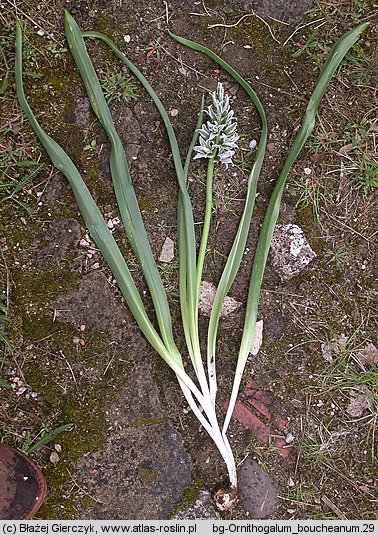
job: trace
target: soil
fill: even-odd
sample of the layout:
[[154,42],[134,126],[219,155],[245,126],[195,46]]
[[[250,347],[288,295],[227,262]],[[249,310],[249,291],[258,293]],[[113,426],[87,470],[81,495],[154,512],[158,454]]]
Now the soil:
[[[31,456],[46,475],[48,493],[38,518],[168,519],[192,504],[201,489],[213,494],[227,478],[225,466],[213,443],[188,409],[173,373],[150,347],[138,329],[111,274],[86,229],[66,180],[53,168],[23,116],[14,96],[14,16],[23,21],[25,36],[25,92],[44,129],[68,152],[86,181],[106,220],[116,221],[113,232],[130,267],[151,318],[154,314],[145,284],[121,226],[112,190],[108,140],[95,118],[64,38],[64,8],[69,10],[83,30],[99,30],[112,38],[151,82],[170,115],[184,158],[196,124],[201,96],[222,81],[232,100],[242,137],[235,167],[217,169],[214,184],[214,212],[203,280],[217,284],[241,215],[251,159],[250,142],[260,138],[259,116],[240,87],[207,57],[178,45],[167,36],[166,3],[65,0],[16,2],[17,10],[6,0],[0,15],[2,42],[11,76],[9,89],[2,97],[1,124],[7,126],[3,141],[13,154],[44,163],[44,169],[16,198],[35,209],[31,218],[20,203],[2,199],[1,275],[10,320],[5,325],[14,350],[5,350],[0,375],[11,387],[0,388],[0,440],[21,448],[62,424],[74,425]],[[248,361],[242,391],[250,378],[281,407],[289,424],[280,439],[291,433],[290,455],[281,457],[273,441],[262,444],[252,429],[233,419],[230,428],[230,442],[239,464],[249,455],[273,478],[272,490],[280,490],[271,499],[273,519],[336,518],[375,519],[377,445],[374,432],[378,414],[378,394],[357,420],[347,414],[350,384],[339,382],[357,371],[377,373],[373,358],[359,368],[354,357],[367,344],[376,345],[376,197],[357,188],[351,173],[343,172],[340,155],[348,125],[374,124],[372,114],[376,90],[368,79],[354,85],[355,66],[351,60],[335,77],[324,97],[316,128],[289,176],[278,223],[299,225],[317,256],[302,272],[283,282],[269,261],[265,274],[258,317],[264,320],[263,344],[258,354]],[[247,249],[230,296],[245,304],[257,235],[269,196],[300,123],[327,48],[346,30],[371,17],[372,3],[364,2],[353,11],[336,9],[332,2],[284,1],[210,0],[206,2],[171,0],[168,4],[170,30],[177,34],[201,43],[223,56],[256,90],[266,110],[270,132]],[[155,259],[168,236],[177,243],[177,184],[166,135],[158,113],[141,86],[135,81],[136,100],[110,103],[113,120],[125,148],[137,196]],[[221,320],[218,344],[220,416],[228,399],[244,319],[244,305]],[[160,266],[171,306],[176,342],[186,358],[178,295],[178,254],[172,262]],[[202,222],[206,171],[202,161],[193,162],[188,179],[195,221]],[[86,43],[101,80],[125,70],[104,46],[91,40]],[[321,345],[345,333],[348,348],[333,354],[331,363],[323,357]],[[358,44],[370,58],[377,28],[373,22]],[[248,515],[240,503],[223,517],[244,520]],[[201,314],[200,325],[204,348],[208,318]],[[306,45],[313,29],[319,49]],[[57,464],[49,461],[52,449],[60,453]],[[318,29],[313,21],[321,16],[325,22]]]

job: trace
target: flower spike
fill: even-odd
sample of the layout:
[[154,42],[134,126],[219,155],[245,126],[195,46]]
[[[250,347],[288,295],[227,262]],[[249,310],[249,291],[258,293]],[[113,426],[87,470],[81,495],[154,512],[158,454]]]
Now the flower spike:
[[212,93],[212,105],[205,111],[211,120],[206,122],[198,131],[199,135],[199,145],[193,148],[196,152],[194,159],[205,158],[214,158],[214,161],[219,161],[227,166],[232,163],[232,159],[236,149],[239,136],[236,131],[237,126],[237,122],[234,117],[234,111],[230,109],[229,97],[224,94],[224,89],[223,84],[218,83],[216,92]]

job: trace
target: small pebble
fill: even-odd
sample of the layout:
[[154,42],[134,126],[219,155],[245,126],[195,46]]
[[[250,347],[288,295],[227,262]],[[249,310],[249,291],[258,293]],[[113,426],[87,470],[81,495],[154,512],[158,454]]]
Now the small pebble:
[[305,169],[304,167],[304,172],[306,175],[310,175],[312,172],[312,170],[310,168],[306,167]]
[[131,39],[131,36],[127,34],[123,36],[123,38],[126,43],[130,43]]
[[176,110],[175,108],[171,110],[170,113],[170,114],[172,117],[176,117],[177,116],[179,112],[177,108]]
[[286,436],[285,438],[285,442],[288,444],[292,443],[295,440],[295,436],[293,434],[289,432]]
[[54,449],[50,454],[50,458],[49,458],[51,463],[55,465],[56,464],[58,463],[60,459],[58,454]]
[[174,242],[171,238],[167,237],[166,237],[159,256],[159,262],[168,263],[172,262],[174,259]]
[[40,28],[37,32],[38,35],[42,37],[43,36],[45,35],[45,32],[41,29]]
[[253,139],[250,143],[249,146],[250,149],[253,150],[255,149],[257,145],[257,141]]

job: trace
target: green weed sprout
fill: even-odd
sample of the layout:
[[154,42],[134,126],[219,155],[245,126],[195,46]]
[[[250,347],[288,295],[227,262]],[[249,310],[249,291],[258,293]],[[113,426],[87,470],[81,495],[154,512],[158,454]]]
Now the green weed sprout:
[[[65,28],[68,44],[84,83],[93,110],[107,134],[111,145],[110,164],[114,190],[127,237],[141,268],[153,302],[158,328],[151,322],[127,264],[99,209],[75,165],[63,149],[43,130],[31,109],[24,94],[22,72],[22,33],[20,23],[16,28],[16,62],[15,69],[17,94],[20,105],[55,167],[65,175],[69,182],[86,225],[114,276],[130,310],[144,335],[155,350],[175,373],[184,395],[193,412],[215,443],[226,464],[231,488],[216,495],[219,509],[227,509],[234,503],[237,493],[237,474],[235,460],[226,434],[235,403],[245,365],[254,336],[261,284],[286,178],[294,161],[314,127],[317,109],[331,77],[347,52],[368,24],[363,24],[346,34],[334,45],[324,66],[307,108],[303,123],[280,175],[267,209],[260,235],[253,265],[242,338],[229,407],[223,425],[220,425],[216,411],[216,341],[222,304],[235,279],[244,252],[255,201],[257,185],[264,157],[267,137],[267,124],[263,107],[251,86],[230,66],[206,47],[171,34],[172,38],[184,45],[206,54],[215,61],[241,85],[253,102],[260,116],[262,131],[256,156],[249,178],[244,208],[235,238],[218,285],[209,324],[206,368],[201,355],[198,322],[199,293],[211,217],[213,169],[216,163],[231,164],[238,137],[235,120],[221,84],[212,96],[213,102],[206,112],[210,120],[203,125],[203,100],[196,129],[183,166],[176,137],[168,115],[160,100],[147,80],[136,67],[109,38],[98,32],[82,32],[71,15],[65,12]],[[103,41],[142,84],[160,112],[168,135],[179,188],[178,209],[178,245],[180,265],[179,289],[182,321],[187,349],[193,368],[195,380],[185,371],[182,356],[173,339],[172,320],[168,302],[159,272],[148,241],[123,148],[113,123],[108,106],[84,42],[84,38],[95,38]],[[199,251],[197,256],[192,206],[187,187],[187,176],[194,149],[196,158],[208,158],[206,206]]]

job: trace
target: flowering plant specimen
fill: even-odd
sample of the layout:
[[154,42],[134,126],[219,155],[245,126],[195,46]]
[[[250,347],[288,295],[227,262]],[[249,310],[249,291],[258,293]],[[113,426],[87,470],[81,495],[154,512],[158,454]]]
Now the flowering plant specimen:
[[[217,383],[216,378],[216,344],[220,314],[223,301],[235,279],[245,249],[267,137],[267,124],[264,109],[252,88],[233,68],[204,46],[170,34],[179,43],[206,54],[215,61],[239,83],[254,103],[261,119],[261,135],[253,166],[248,178],[246,200],[235,238],[218,284],[208,328],[206,364],[201,355],[198,320],[199,294],[211,217],[213,172],[215,163],[230,165],[237,147],[237,123],[221,83],[212,95],[212,104],[204,112],[202,102],[197,128],[183,164],[175,135],[169,117],[160,100],[145,77],[109,38],[99,32],[82,32],[71,15],[65,12],[65,27],[68,44],[84,83],[93,110],[108,136],[111,148],[110,165],[114,190],[123,224],[131,246],[143,272],[151,296],[157,322],[157,329],[149,317],[127,264],[97,205],[75,165],[64,150],[43,130],[28,103],[24,94],[22,72],[22,33],[20,23],[16,29],[16,83],[18,100],[52,162],[68,179],[86,225],[114,276],[130,310],[143,333],[151,345],[175,373],[183,393],[193,412],[213,440],[226,464],[231,488],[217,495],[219,508],[227,509],[232,505],[237,495],[237,470],[227,432],[247,358],[254,338],[260,290],[273,232],[287,175],[294,161],[314,127],[317,109],[330,80],[342,59],[367,25],[363,24],[347,33],[334,45],[322,70],[306,111],[302,127],[299,131],[273,191],[261,230],[252,269],[243,331],[228,410],[222,425],[216,410]],[[178,246],[180,262],[179,288],[182,324],[193,373],[188,373],[184,367],[182,354],[177,347],[173,337],[172,320],[166,293],[146,234],[122,144],[116,131],[100,83],[85,46],[84,38],[101,39],[141,82],[159,110],[167,132],[179,187],[178,210]],[[208,161],[205,214],[199,249],[197,254],[192,206],[187,186],[187,174],[194,150],[196,159],[205,157]],[[203,124],[204,113],[209,117]]]

